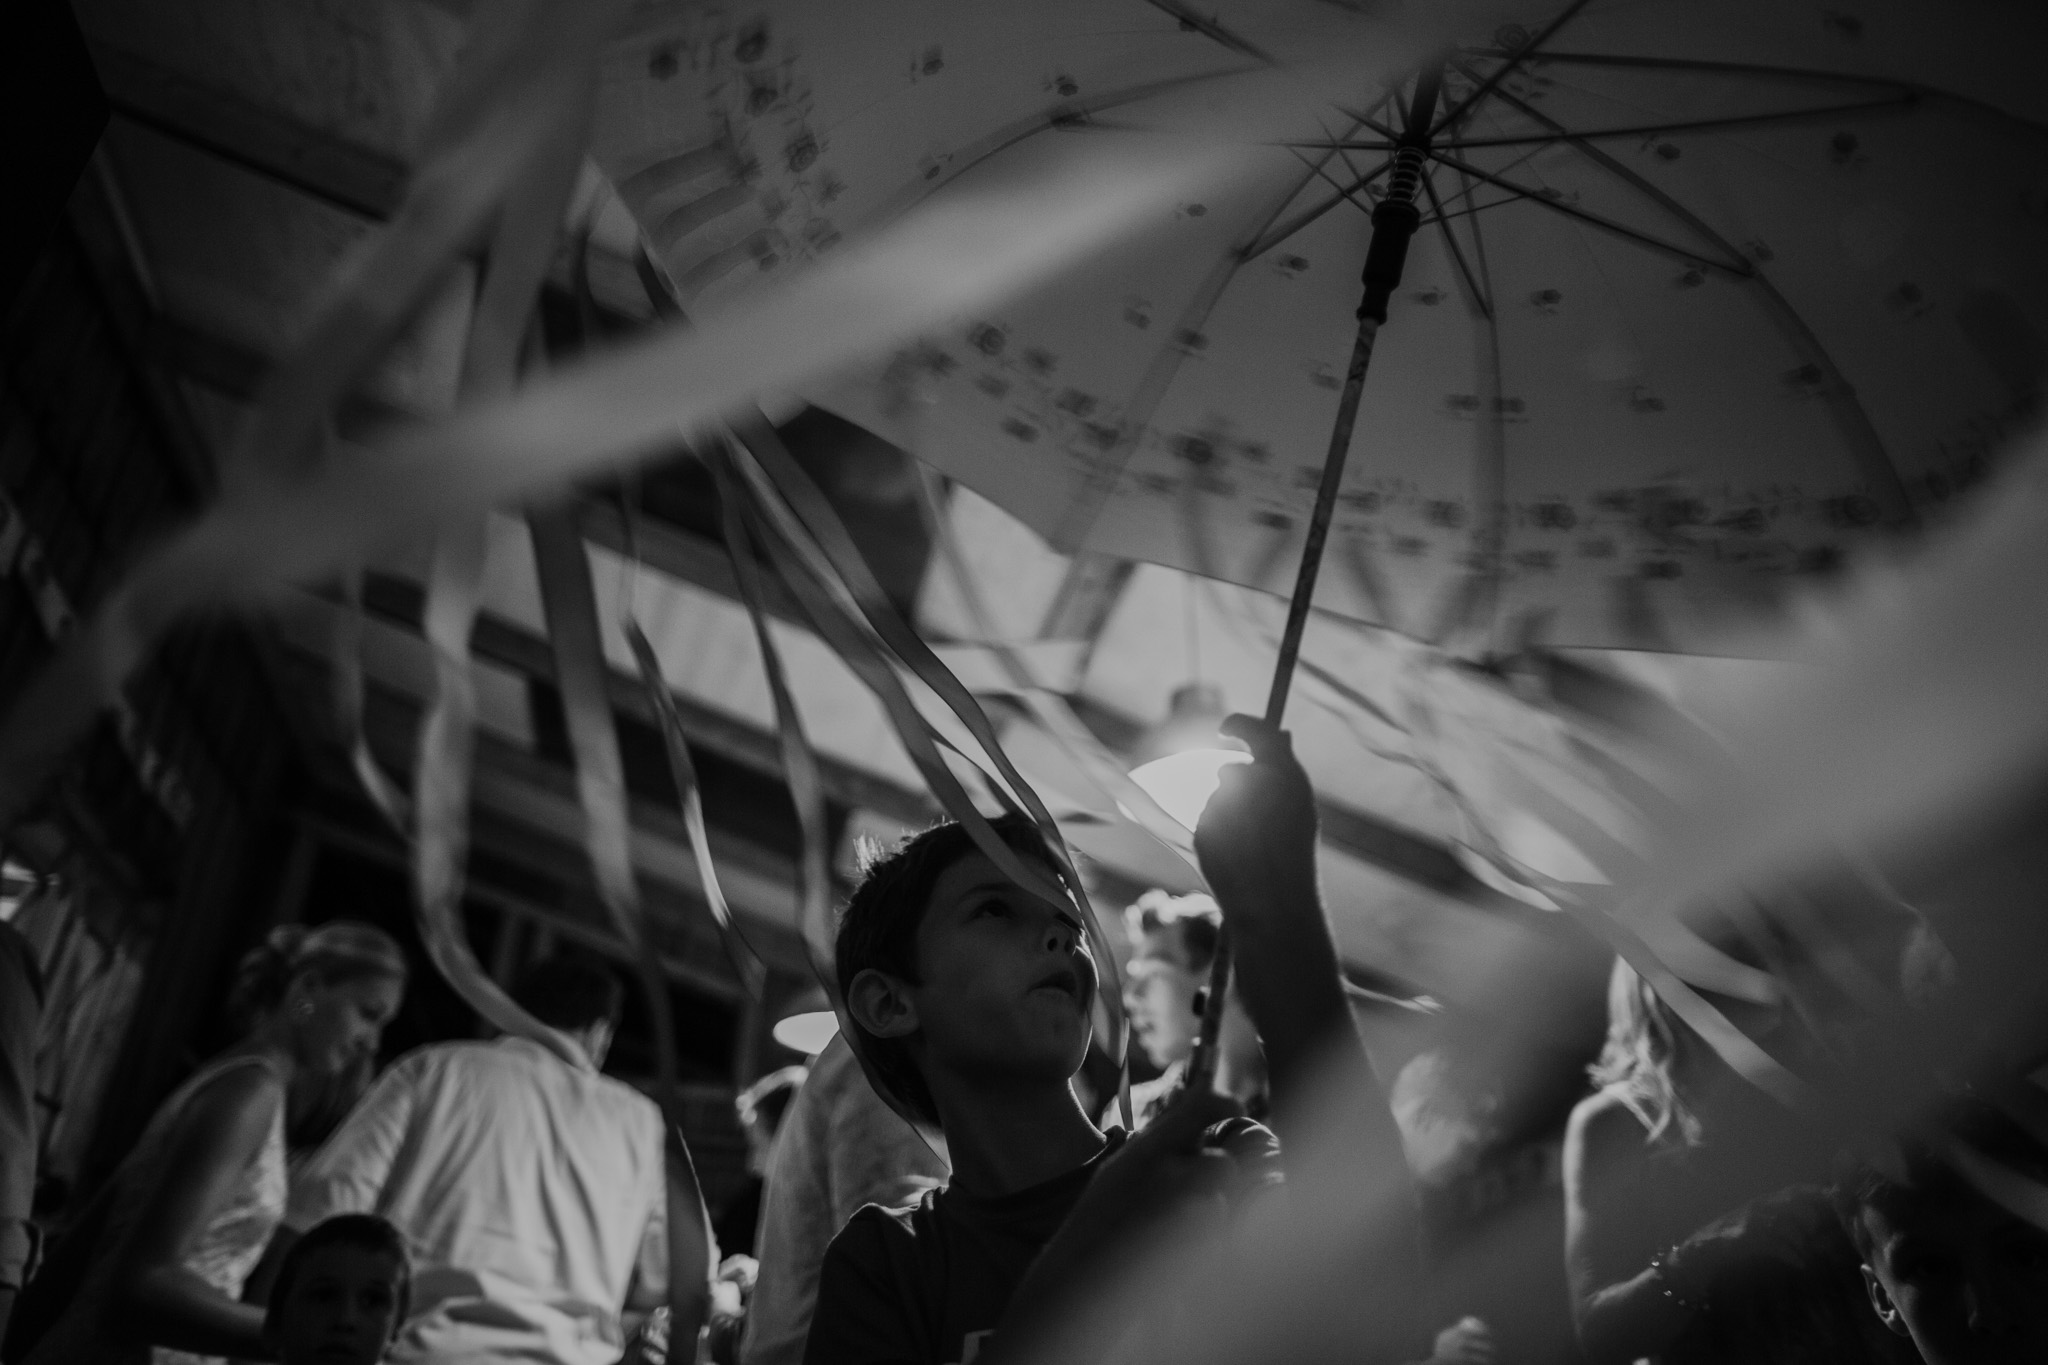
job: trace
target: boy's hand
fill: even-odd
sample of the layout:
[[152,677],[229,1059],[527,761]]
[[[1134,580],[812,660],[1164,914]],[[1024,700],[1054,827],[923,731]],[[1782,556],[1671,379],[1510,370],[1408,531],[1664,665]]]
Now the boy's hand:
[[1182,1090],[1150,1125],[1135,1135],[1105,1165],[1075,1210],[1075,1221],[1104,1234],[1126,1230],[1131,1224],[1170,1212],[1188,1202],[1221,1195],[1235,1166],[1231,1156],[1202,1147],[1202,1136],[1212,1125],[1240,1115],[1235,1101],[1212,1092]]
[[1313,789],[1293,754],[1288,733],[1252,716],[1233,715],[1222,724],[1222,734],[1246,743],[1254,761],[1226,768],[1195,832],[1195,845],[1203,872],[1226,915],[1270,901],[1276,878],[1313,878],[1317,820]]

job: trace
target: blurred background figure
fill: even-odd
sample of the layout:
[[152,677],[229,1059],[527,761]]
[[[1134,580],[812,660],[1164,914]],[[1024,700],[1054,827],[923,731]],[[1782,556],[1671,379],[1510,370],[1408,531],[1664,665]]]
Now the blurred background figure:
[[370,1215],[351,1214],[325,1220],[295,1242],[279,1266],[266,1313],[265,1334],[280,1365],[377,1365],[406,1318],[410,1298],[411,1262],[403,1238],[389,1222]]
[[757,1233],[766,1180],[781,1125],[791,1103],[806,1078],[808,1067],[800,1064],[783,1067],[755,1081],[736,1097],[733,1105],[747,1142],[746,1181],[725,1203],[712,1227],[721,1255],[714,1291],[708,1348],[713,1361],[726,1365],[738,1359],[739,1346],[759,1269],[756,1253]]
[[[2004,1365],[2048,1359],[2048,1231],[1986,1195],[1985,1189],[2013,1190],[2032,1180],[2035,1199],[2048,1183],[2048,1147],[1988,1102],[1973,1099],[1957,1105],[1934,1131],[1893,1144],[1840,1184],[1836,1206],[1857,1254],[1872,1311],[1888,1330],[1912,1342],[1925,1365]],[[2020,1099],[2040,1108],[2039,1092]]]
[[829,1243],[846,1221],[865,1204],[904,1207],[945,1181],[950,1171],[945,1159],[875,1093],[843,1036],[835,1036],[815,1061],[790,1106],[770,1162],[761,1214],[758,1243],[759,1273],[749,1307],[740,1356],[745,1365],[800,1365],[816,1301],[819,1275]]
[[293,1193],[289,1227],[303,1231],[339,1214],[374,1213],[397,1225],[415,1256],[414,1303],[391,1356],[401,1361],[516,1360],[572,1365],[614,1365],[626,1343],[626,1315],[663,1304],[669,1289],[668,1199],[662,1115],[652,1100],[601,1071],[623,1011],[623,987],[607,965],[565,952],[528,967],[511,992],[516,1003],[559,1036],[562,1053],[524,1036],[437,1044],[416,1050],[392,1066],[305,1170]]
[[[1729,1210],[1712,1194],[1736,1147],[1763,1143],[1798,1151],[1793,1115],[1736,1075],[1626,962],[1616,961],[1610,981],[1608,1038],[1591,1076],[1598,1090],[1573,1110],[1565,1141],[1566,1265],[1580,1340],[1592,1365],[1615,1365],[1644,1358],[1667,1365],[1695,1362],[1899,1361],[1898,1340],[1879,1329],[1867,1308],[1857,1257],[1817,1187],[1792,1187]],[[1723,1011],[1759,1043],[1787,1056],[1812,1040],[1795,1036],[1787,1008],[1722,1001]],[[1713,1094],[1724,1131],[1719,1137],[1697,1117],[1702,1099]]]
[[[1175,896],[1157,889],[1148,892],[1124,912],[1132,954],[1126,970],[1125,1001],[1133,1040],[1162,1074],[1131,1087],[1133,1131],[1147,1125],[1179,1088],[1200,1032],[1200,1005],[1214,958],[1222,916],[1214,900],[1205,894]],[[1257,1034],[1233,984],[1226,1005],[1219,1044],[1216,1090],[1238,1100],[1250,1117],[1262,1118],[1266,1112],[1267,1076]]]
[[[383,1030],[402,1002],[407,972],[403,952],[381,929],[338,920],[310,930],[296,925],[280,928],[241,962],[230,1004],[245,1036],[180,1087],[158,1110],[139,1142],[72,1231],[32,1291],[36,1321],[16,1324],[41,1334],[24,1358],[36,1365],[91,1361],[175,1363],[228,1355],[266,1357],[262,1307],[241,1302],[241,1291],[283,1217],[286,1199],[286,1121],[294,1096],[316,1091],[375,1056]],[[46,1311],[57,1320],[43,1333]]]
[[790,1106],[808,1074],[808,1066],[799,1064],[781,1068],[756,1080],[735,1098],[734,1107],[747,1143],[747,1182],[726,1201],[713,1225],[722,1255],[755,1255],[761,1203],[779,1131]]
[[34,1111],[36,1039],[42,1010],[41,978],[30,946],[12,926],[0,920],[0,1343],[5,1341],[14,1303],[34,1260],[35,1238],[31,1218],[35,1181],[37,1129]]

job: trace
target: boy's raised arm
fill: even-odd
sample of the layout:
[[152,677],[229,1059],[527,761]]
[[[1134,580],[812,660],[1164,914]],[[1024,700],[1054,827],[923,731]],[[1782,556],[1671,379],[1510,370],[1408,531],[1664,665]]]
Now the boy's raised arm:
[[1202,870],[1223,913],[1240,992],[1263,1042],[1272,1088],[1276,1129],[1285,1143],[1310,1085],[1330,1066],[1365,1068],[1364,1055],[1343,989],[1335,947],[1320,898],[1316,871],[1317,819],[1312,787],[1293,755],[1286,732],[1240,714],[1225,721],[1223,732],[1248,744],[1254,762],[1226,769],[1194,836]]

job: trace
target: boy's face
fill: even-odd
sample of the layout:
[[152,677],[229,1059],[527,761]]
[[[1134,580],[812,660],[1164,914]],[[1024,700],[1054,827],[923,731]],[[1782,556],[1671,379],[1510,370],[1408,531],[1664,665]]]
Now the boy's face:
[[2048,1361],[2048,1234],[1969,1189],[1917,1199],[1889,1201],[1897,1207],[1864,1207],[1859,1216],[1871,1247],[1863,1270],[1874,1308],[1892,1330],[1911,1337],[1927,1365],[2004,1365]]
[[1065,1084],[1081,1068],[1091,1036],[1091,1009],[1098,974],[1072,909],[1049,905],[1012,884],[982,853],[972,850],[940,874],[915,938],[920,984],[906,988],[915,1008],[927,1075],[940,1071],[978,1080],[1000,1077]]
[[1134,1038],[1155,1066],[1164,1067],[1188,1057],[1193,1049],[1200,1023],[1194,1007],[1195,995],[1205,984],[1187,964],[1175,931],[1169,930],[1141,935],[1126,973],[1125,1004]]
[[273,1306],[267,1326],[282,1365],[372,1365],[381,1358],[398,1327],[400,1266],[390,1254],[372,1248],[341,1244],[319,1247],[304,1259],[284,1301]]

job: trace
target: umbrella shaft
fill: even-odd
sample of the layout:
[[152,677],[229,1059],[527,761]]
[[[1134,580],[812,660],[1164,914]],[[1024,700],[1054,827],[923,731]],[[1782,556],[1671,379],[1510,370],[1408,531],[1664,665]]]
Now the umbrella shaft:
[[1306,537],[1286,625],[1281,640],[1265,715],[1267,722],[1277,727],[1282,719],[1326,541],[1380,320],[1369,315],[1361,316],[1334,427]]

